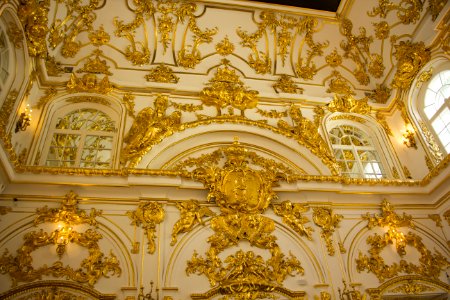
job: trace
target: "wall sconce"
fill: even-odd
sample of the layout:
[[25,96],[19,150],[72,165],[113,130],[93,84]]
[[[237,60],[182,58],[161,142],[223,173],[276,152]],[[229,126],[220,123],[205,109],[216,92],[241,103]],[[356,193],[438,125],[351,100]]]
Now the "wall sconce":
[[16,126],[15,131],[16,133],[20,131],[25,131],[28,126],[30,125],[31,121],[31,115],[32,109],[31,111],[30,107],[28,103],[26,107],[25,106],[25,111],[21,113],[17,122],[16,121]]
[[409,148],[413,147],[413,148],[417,149],[417,147],[414,135],[415,135],[415,133],[413,129],[406,129],[406,130],[402,135],[403,144],[404,144]]
[[58,229],[54,232],[56,233],[55,240],[57,247],[56,251],[59,257],[60,259],[64,253],[66,249],[66,245],[69,243],[72,238],[72,227],[63,226],[59,225]]
[[150,282],[151,287],[150,288],[150,292],[144,295],[143,289],[145,288],[141,286],[140,288],[140,292],[138,296],[138,300],[159,300],[159,296],[158,292],[159,290],[160,289],[156,288],[156,299],[152,297],[153,285],[153,281]]

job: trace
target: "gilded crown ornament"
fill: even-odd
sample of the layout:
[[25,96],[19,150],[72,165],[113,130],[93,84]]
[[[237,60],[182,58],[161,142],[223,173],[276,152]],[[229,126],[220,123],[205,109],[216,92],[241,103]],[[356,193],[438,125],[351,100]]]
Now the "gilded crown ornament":
[[[187,274],[205,275],[215,291],[229,299],[244,300],[263,299],[267,297],[273,298],[275,292],[281,290],[286,294],[292,292],[281,286],[287,276],[293,276],[304,272],[298,259],[292,254],[287,257],[282,253],[274,235],[275,225],[273,220],[262,215],[277,197],[272,188],[278,180],[287,180],[286,176],[277,165],[263,159],[256,159],[253,154],[240,144],[236,138],[232,145],[221,149],[225,162],[220,163],[220,156],[207,156],[212,158],[212,164],[199,159],[197,167],[194,159],[190,162],[190,166],[194,166],[192,173],[193,178],[202,182],[209,189],[208,200],[213,201],[220,207],[221,214],[212,216],[210,223],[211,228],[215,233],[207,239],[210,246],[205,257],[201,257],[195,252],[188,264],[186,270]],[[259,255],[251,251],[238,250],[235,254],[230,255],[224,260],[220,259],[220,254],[231,247],[239,245],[241,241],[248,241],[252,247],[270,251],[271,256],[270,260],[265,260]],[[173,233],[181,232],[183,227],[175,225]],[[260,168],[253,168],[251,164],[258,164]],[[183,228],[189,230],[192,222]],[[201,222],[201,214],[196,219]],[[197,207],[192,212],[199,211]]]
[[228,106],[241,110],[241,114],[244,115],[244,110],[256,107],[258,102],[258,92],[254,90],[250,90],[246,88],[234,69],[229,68],[229,61],[223,58],[222,63],[223,67],[219,67],[213,78],[209,80],[206,87],[200,92],[200,98],[205,106],[215,106],[217,110],[217,114],[221,116],[221,109]]

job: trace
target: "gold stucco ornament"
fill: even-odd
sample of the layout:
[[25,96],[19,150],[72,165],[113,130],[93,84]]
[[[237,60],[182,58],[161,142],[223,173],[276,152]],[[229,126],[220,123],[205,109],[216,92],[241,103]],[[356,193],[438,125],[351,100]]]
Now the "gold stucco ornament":
[[[185,270],[189,274],[206,275],[213,289],[208,292],[224,295],[224,299],[246,300],[274,298],[274,294],[278,288],[287,294],[293,292],[283,287],[283,283],[287,276],[293,276],[297,273],[303,275],[303,269],[298,259],[292,254],[287,257],[282,253],[274,235],[275,223],[272,219],[262,215],[267,209],[270,203],[278,197],[271,188],[280,180],[288,180],[288,176],[280,171],[279,166],[255,157],[236,140],[231,146],[221,149],[226,160],[223,164],[220,155],[208,155],[197,161],[191,160],[188,166],[195,167],[192,171],[192,177],[204,183],[209,190],[208,201],[214,201],[220,208],[222,214],[211,217],[210,225],[214,233],[207,240],[210,245],[205,257],[201,257],[195,251]],[[223,251],[235,246],[239,247],[242,241],[247,241],[251,246],[270,251],[271,257],[265,261],[261,256],[252,251],[246,251],[240,250],[222,260],[221,255]]]
[[[368,213],[362,217],[367,220],[369,229],[376,227],[386,228],[386,232],[384,235],[374,234],[367,238],[367,243],[370,247],[369,252],[369,256],[365,255],[361,252],[356,260],[357,270],[360,272],[365,270],[376,275],[380,282],[397,276],[401,273],[416,274],[436,279],[440,276],[441,272],[445,270],[450,264],[446,257],[437,251],[433,253],[428,249],[422,241],[422,238],[412,231],[406,234],[399,230],[400,227],[404,227],[415,228],[414,224],[410,215],[403,214],[402,216],[396,214],[388,201],[384,200],[382,204],[382,214],[371,216]],[[399,262],[394,262],[390,265],[386,264],[381,254],[391,244],[395,244],[396,251],[401,258]],[[413,247],[420,253],[419,264],[415,264],[403,258],[405,255],[407,246]]]
[[121,161],[123,165],[128,163],[128,167],[135,167],[141,160],[144,155],[156,144],[166,137],[171,135],[175,132],[180,129],[181,112],[177,111],[172,112],[170,115],[166,115],[166,111],[168,106],[168,97],[166,96],[159,95],[154,102],[154,108],[150,107],[145,108],[138,113],[133,124],[123,141],[127,144],[122,150],[121,155]]
[[241,110],[241,114],[243,115],[245,109],[250,109],[256,107],[258,103],[258,92],[254,90],[250,90],[246,88],[234,69],[229,68],[229,61],[223,58],[222,63],[223,67],[219,67],[215,75],[206,85],[207,85],[200,93],[200,98],[204,105],[209,106],[215,106],[217,110],[217,114],[221,116],[221,108],[229,106]]
[[[27,232],[23,237],[24,243],[17,251],[17,255],[13,256],[6,248],[0,259],[0,273],[10,275],[14,287],[20,282],[29,282],[42,279],[43,276],[61,277],[81,283],[93,285],[102,277],[108,277],[112,275],[120,276],[121,272],[117,258],[112,252],[107,256],[100,250],[99,241],[103,236],[96,230],[97,224],[96,216],[101,215],[101,211],[91,209],[90,215],[78,208],[78,195],[70,191],[65,197],[60,208],[51,208],[45,207],[36,209],[35,226],[44,223],[59,224],[58,228],[49,233],[43,230]],[[49,266],[45,264],[38,268],[34,268],[32,253],[42,247],[56,246],[56,253],[59,259]],[[71,251],[71,244],[76,244],[87,249],[89,254],[87,258],[83,259],[80,266],[75,268],[70,265],[66,265],[60,260],[65,253]],[[75,231],[77,225],[87,225],[91,227],[83,232]]]
[[156,225],[160,223],[164,220],[165,214],[164,210],[161,204],[157,202],[141,202],[138,207],[135,211],[128,211],[127,214],[132,220],[132,224],[138,226],[142,226],[147,236],[148,242],[148,252],[152,254],[155,252],[156,248],[155,243],[155,239]]

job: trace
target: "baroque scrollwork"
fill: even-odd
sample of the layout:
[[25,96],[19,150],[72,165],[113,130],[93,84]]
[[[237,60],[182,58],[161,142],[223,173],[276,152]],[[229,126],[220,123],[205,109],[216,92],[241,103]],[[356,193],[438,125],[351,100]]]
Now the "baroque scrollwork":
[[46,36],[49,31],[48,24],[48,15],[50,4],[49,0],[42,1],[36,0],[22,1],[18,7],[17,14],[22,24],[27,42],[28,48],[28,53],[32,56],[41,57],[45,57],[47,53]]
[[[382,214],[371,216],[368,214],[362,217],[368,221],[367,227],[371,229],[375,227],[388,228],[386,233],[383,235],[376,234],[372,235],[367,238],[367,244],[371,247],[369,251],[370,256],[366,256],[360,252],[359,256],[356,260],[358,272],[365,270],[376,275],[378,279],[382,282],[387,279],[397,276],[402,272],[409,274],[417,274],[432,278],[438,278],[441,272],[446,269],[450,263],[442,254],[437,251],[433,254],[424,244],[421,237],[411,231],[405,234],[398,229],[400,227],[407,227],[414,228],[411,216],[404,214],[401,216],[397,215],[388,201],[384,200],[382,204]],[[399,263],[395,262],[390,265],[386,264],[380,253],[390,244],[394,243],[398,254],[402,257],[406,254],[406,246],[414,247],[420,253],[419,264],[417,265],[411,262],[401,259]]]
[[155,238],[156,226],[164,220],[165,214],[163,207],[160,203],[156,202],[148,201],[150,202],[141,202],[138,207],[135,211],[129,211],[126,213],[132,221],[131,225],[141,226],[145,231],[148,241],[148,253],[153,254],[156,249],[155,242]]
[[336,253],[333,244],[332,236],[336,228],[343,217],[343,216],[338,214],[334,214],[331,208],[319,207],[313,207],[313,220],[315,224],[322,228],[321,236],[324,240],[326,244],[327,250],[329,255],[332,256]]
[[421,69],[431,58],[431,54],[430,50],[426,48],[424,43],[420,42],[414,43],[410,41],[400,41],[398,44],[394,45],[395,49],[394,56],[397,60],[397,68],[392,84],[393,87],[401,89],[406,89],[410,87],[415,77]]
[[312,240],[312,233],[314,229],[310,227],[307,227],[303,224],[310,222],[310,221],[307,217],[302,215],[304,213],[309,209],[305,205],[298,203],[293,203],[290,201],[285,201],[281,203],[273,205],[273,209],[276,215],[281,216],[284,223],[290,227],[301,236],[306,236],[310,240]]
[[[17,250],[17,255],[13,256],[6,248],[0,260],[0,273],[10,275],[14,287],[18,282],[28,282],[39,280],[44,276],[63,277],[81,283],[86,283],[93,286],[101,276],[108,277],[110,274],[120,276],[121,272],[118,261],[115,255],[111,252],[109,257],[103,254],[98,243],[102,236],[96,229],[97,225],[96,217],[102,212],[92,209],[89,215],[85,211],[78,208],[78,195],[70,191],[65,197],[59,209],[46,207],[36,209],[37,216],[34,220],[35,226],[42,223],[56,223],[63,224],[57,229],[49,233],[43,230],[28,232],[23,237],[25,241],[23,245]],[[67,248],[70,243],[75,243],[82,247],[87,248],[89,256],[82,261],[80,267],[74,268],[69,265],[64,266],[61,261],[56,261],[50,266],[44,265],[39,268],[34,268],[33,263],[32,253],[39,248],[50,245],[56,245],[59,258],[68,250]],[[92,227],[83,232],[76,232],[73,226],[85,224]]]
[[[279,179],[288,179],[280,173],[277,168],[264,166],[263,160],[258,162],[263,165],[263,169],[254,169],[250,167],[251,157],[250,152],[240,145],[237,140],[230,146],[220,151],[225,154],[226,161],[221,169],[217,165],[220,161],[220,157],[216,157],[215,163],[205,160],[206,156],[200,161],[190,161],[190,166],[195,167],[192,172],[194,178],[202,182],[209,189],[208,200],[213,201],[220,207],[221,214],[213,216],[211,220],[211,228],[215,233],[207,239],[210,246],[205,257],[199,256],[195,251],[186,269],[187,274],[205,275],[209,280],[211,286],[216,289],[227,299],[243,300],[273,298],[273,291],[281,285],[287,276],[292,276],[296,273],[303,274],[303,270],[297,258],[291,254],[288,258],[282,253],[274,235],[275,225],[273,220],[262,215],[272,201],[278,197],[271,188]],[[240,250],[222,260],[219,256],[221,252],[233,246],[239,246],[240,241],[248,241],[252,246],[270,251],[271,257],[266,261],[260,256],[251,251]]]

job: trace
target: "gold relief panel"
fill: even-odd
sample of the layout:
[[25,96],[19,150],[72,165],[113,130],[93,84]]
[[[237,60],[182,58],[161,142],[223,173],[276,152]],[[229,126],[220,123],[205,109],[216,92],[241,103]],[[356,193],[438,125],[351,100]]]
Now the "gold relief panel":
[[[52,276],[58,278],[63,278],[84,284],[93,285],[102,277],[113,275],[120,276],[121,270],[116,256],[111,252],[109,257],[102,252],[99,245],[99,241],[103,237],[96,229],[98,225],[96,218],[102,213],[92,208],[89,214],[85,211],[78,208],[78,196],[71,191],[65,197],[59,209],[45,207],[37,209],[34,225],[45,223],[59,224],[57,229],[49,233],[43,230],[28,232],[22,238],[26,241],[17,251],[17,255],[13,256],[6,248],[0,260],[0,273],[10,275],[14,287],[20,282],[30,282],[42,279],[42,276]],[[33,266],[32,253],[40,248],[55,245],[58,259],[50,267],[46,264],[39,268]],[[88,249],[89,256],[82,261],[80,267],[74,268],[69,265],[64,266],[61,259],[69,250],[72,243]],[[76,232],[76,226],[85,224],[90,227],[84,232]]]
[[69,93],[84,92],[106,94],[110,93],[114,87],[110,82],[108,76],[105,76],[103,79],[99,80],[95,74],[85,74],[82,78],[78,78],[74,73],[72,73],[69,81],[67,82],[66,87]]
[[335,254],[335,249],[333,243],[332,236],[336,228],[343,217],[343,216],[338,214],[334,214],[331,208],[319,207],[313,207],[313,220],[315,224],[322,228],[321,236],[324,240],[326,244],[327,250],[329,255],[332,256]]
[[166,137],[183,128],[181,122],[181,111],[173,111],[170,115],[166,115],[166,111],[168,107],[168,97],[166,96],[158,95],[154,102],[154,107],[148,107],[141,110],[137,115],[129,131],[124,138],[124,142],[126,145],[121,152],[121,163],[128,166],[129,168],[136,167],[143,157],[153,146],[161,141]]
[[256,107],[258,103],[258,92],[254,90],[250,90],[246,88],[234,69],[229,68],[229,61],[223,58],[222,63],[223,67],[217,68],[217,71],[213,78],[209,80],[206,87],[200,92],[200,98],[204,105],[216,107],[217,115],[221,116],[221,109],[229,106],[241,110],[241,114],[244,115],[244,110]]
[[[395,213],[390,203],[384,200],[382,204],[382,214],[371,216],[368,214],[362,217],[368,221],[367,228],[371,229],[377,227],[387,228],[385,235],[373,234],[367,238],[367,243],[370,247],[369,256],[363,255],[360,251],[358,259],[356,259],[357,269],[360,272],[365,270],[376,275],[381,282],[399,275],[400,273],[415,274],[431,278],[437,279],[440,275],[450,264],[450,262],[439,252],[432,253],[424,244],[421,237],[411,231],[406,234],[399,230],[399,227],[404,227],[415,228],[411,216],[404,214],[400,216]],[[394,244],[398,254],[401,258],[399,262],[395,262],[390,265],[386,264],[382,256],[382,251],[390,244]],[[406,252],[406,246],[414,247],[420,253],[419,264],[415,264],[407,259]]]
[[175,245],[177,242],[177,236],[182,233],[186,233],[191,231],[195,225],[200,224],[204,226],[205,225],[203,219],[205,217],[212,217],[217,215],[206,206],[201,206],[197,200],[189,200],[187,201],[180,201],[176,203],[176,206],[179,210],[181,215],[179,220],[174,224],[172,232],[172,236],[171,245]]
[[333,100],[325,107],[331,112],[354,113],[365,115],[369,114],[372,108],[368,103],[368,98],[359,99],[361,100],[354,99],[352,95],[339,95],[335,94]]
[[140,227],[144,228],[148,241],[148,253],[153,254],[156,249],[155,242],[155,238],[156,226],[164,220],[165,214],[163,207],[160,203],[156,202],[141,202],[138,207],[135,211],[129,211],[126,213],[133,222],[130,224]]
[[[187,166],[193,167],[192,173],[194,178],[202,182],[209,191],[207,198],[219,206],[221,211],[221,215],[213,215],[210,224],[214,234],[207,239],[210,246],[205,258],[194,252],[192,257],[187,263],[186,271],[188,275],[193,274],[203,275],[207,277],[212,288],[207,294],[221,294],[226,299],[247,300],[256,299],[273,298],[273,294],[281,287],[287,276],[293,276],[304,272],[299,260],[291,253],[289,257],[284,255],[276,242],[276,238],[273,234],[276,225],[273,220],[262,215],[273,200],[277,198],[272,188],[278,180],[288,178],[275,166],[270,166],[270,161],[252,158],[252,154],[239,144],[236,139],[233,145],[219,150],[225,155],[226,161],[219,165],[221,156],[204,156],[197,160],[191,160]],[[270,252],[271,258],[266,260],[261,256],[252,251],[239,250],[222,260],[219,255],[225,250],[235,246],[239,247],[241,241],[247,241],[253,246]],[[251,160],[261,165],[263,169],[253,169],[250,164]],[[204,299],[202,295],[192,295],[193,298]],[[193,207],[192,211],[200,213],[199,208]],[[196,216],[191,213],[190,220],[195,220]],[[190,223],[183,228],[190,229]],[[201,215],[196,219],[201,223]],[[213,214],[208,211],[201,214]]]
[[31,56],[44,57],[46,56],[47,52],[46,38],[49,31],[48,24],[48,14],[50,5],[49,1],[29,0],[31,1],[21,2],[17,10],[17,14],[25,31],[24,31],[28,46],[28,52]]
[[149,74],[145,75],[145,79],[148,81],[158,82],[163,83],[178,83],[179,79],[179,77],[174,74],[172,69],[164,64],[161,64],[156,67],[152,69],[151,69]]
[[397,68],[392,84],[393,87],[401,89],[406,89],[410,87],[415,77],[423,66],[430,61],[431,57],[431,51],[424,46],[426,45],[422,42],[413,43],[410,41],[400,41],[399,43],[394,45],[395,51],[393,54],[397,61]]

